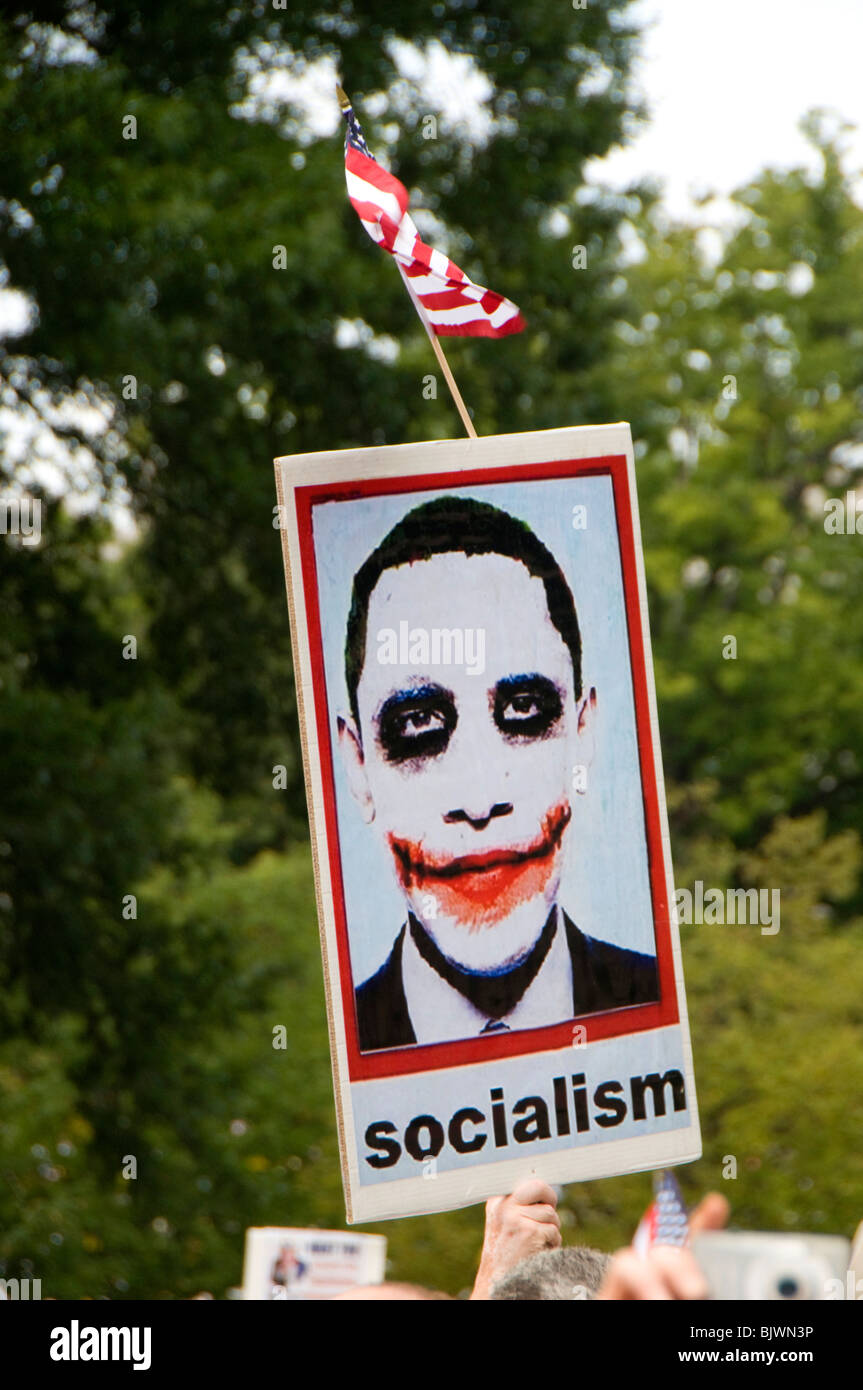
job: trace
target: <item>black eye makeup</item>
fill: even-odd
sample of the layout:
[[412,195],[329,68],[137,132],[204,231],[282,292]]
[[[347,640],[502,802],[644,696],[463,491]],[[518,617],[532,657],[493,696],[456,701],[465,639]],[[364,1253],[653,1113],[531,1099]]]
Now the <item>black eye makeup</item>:
[[376,717],[377,740],[387,762],[397,763],[433,757],[445,751],[457,723],[455,700],[452,693],[440,686],[431,685],[397,692],[387,698]]
[[496,727],[508,738],[538,739],[550,735],[563,713],[562,691],[547,677],[535,673],[505,678],[496,685],[493,692],[492,711]]

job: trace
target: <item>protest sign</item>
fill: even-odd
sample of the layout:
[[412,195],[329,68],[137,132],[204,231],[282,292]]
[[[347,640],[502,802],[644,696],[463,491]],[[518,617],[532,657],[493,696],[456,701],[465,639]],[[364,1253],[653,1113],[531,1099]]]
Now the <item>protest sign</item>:
[[326,1301],[357,1286],[380,1283],[384,1276],[387,1241],[383,1236],[314,1229],[264,1227],[247,1229],[246,1234],[243,1275],[243,1300]]
[[626,424],[295,456],[276,461],[277,523],[282,530],[348,1221],[448,1209],[510,1190],[528,1173],[564,1183],[696,1159],[700,1141],[673,895],[630,431]]

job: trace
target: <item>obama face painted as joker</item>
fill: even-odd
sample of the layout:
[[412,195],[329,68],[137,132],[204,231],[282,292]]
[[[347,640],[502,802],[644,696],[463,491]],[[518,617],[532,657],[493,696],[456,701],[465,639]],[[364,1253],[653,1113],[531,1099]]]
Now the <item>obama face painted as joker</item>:
[[389,534],[355,575],[346,647],[346,675],[351,711],[339,718],[339,737],[351,789],[365,820],[383,839],[404,898],[406,916],[385,964],[355,991],[361,1051],[445,1041],[518,1028],[537,1027],[658,998],[655,960],[582,934],[558,904],[565,837],[572,832],[574,789],[585,784],[575,771],[589,762],[596,693],[582,688],[580,634],[573,596],[555,559],[525,524],[486,503],[447,496],[413,509]]

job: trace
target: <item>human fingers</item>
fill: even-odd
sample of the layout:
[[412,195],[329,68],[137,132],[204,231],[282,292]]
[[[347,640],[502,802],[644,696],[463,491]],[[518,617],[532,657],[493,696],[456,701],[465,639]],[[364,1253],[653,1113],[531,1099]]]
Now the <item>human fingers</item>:
[[511,1200],[515,1203],[522,1206],[546,1205],[556,1209],[558,1201],[558,1195],[555,1189],[543,1181],[537,1178],[530,1178],[524,1180],[516,1187],[511,1195]]
[[651,1249],[647,1258],[658,1276],[664,1281],[668,1297],[680,1300],[700,1300],[708,1298],[709,1291],[706,1281],[691,1252],[685,1248],[657,1245]]
[[705,1231],[721,1230],[726,1226],[730,1213],[730,1206],[727,1200],[722,1194],[714,1192],[707,1194],[690,1215],[689,1222],[690,1235]]
[[615,1253],[597,1296],[597,1301],[626,1301],[647,1300],[654,1301],[671,1300],[665,1281],[650,1259],[640,1257],[631,1247]]
[[544,1204],[533,1204],[528,1207],[521,1208],[520,1215],[527,1219],[540,1224],[548,1224],[560,1228],[560,1216],[556,1209]]

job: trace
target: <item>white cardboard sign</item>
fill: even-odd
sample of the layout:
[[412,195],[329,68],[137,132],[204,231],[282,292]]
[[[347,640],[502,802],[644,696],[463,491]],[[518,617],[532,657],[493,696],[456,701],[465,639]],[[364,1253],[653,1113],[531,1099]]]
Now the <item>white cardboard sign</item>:
[[348,1221],[364,1221],[463,1206],[509,1190],[530,1173],[558,1184],[691,1161],[700,1155],[700,1138],[674,901],[631,439],[627,424],[295,456],[275,463],[291,622]]
[[383,1282],[387,1239],[377,1235],[313,1229],[263,1227],[247,1229],[246,1235],[243,1276],[243,1300],[294,1301],[329,1300],[358,1286]]

